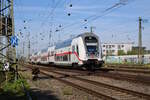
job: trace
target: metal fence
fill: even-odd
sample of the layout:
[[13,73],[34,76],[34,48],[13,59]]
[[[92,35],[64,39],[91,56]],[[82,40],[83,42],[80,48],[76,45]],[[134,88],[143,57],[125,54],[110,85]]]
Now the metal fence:
[[[138,62],[138,55],[126,55],[122,56],[107,56],[103,58],[106,63],[126,63],[137,64]],[[142,59],[143,64],[150,64],[150,54],[146,54],[148,55],[144,55],[144,57]]]

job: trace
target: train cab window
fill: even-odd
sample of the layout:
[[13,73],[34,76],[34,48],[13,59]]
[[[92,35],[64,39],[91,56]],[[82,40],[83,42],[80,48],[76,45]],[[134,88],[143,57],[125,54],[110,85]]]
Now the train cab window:
[[78,57],[79,55],[79,49],[77,44],[76,46],[77,51]]
[[87,51],[90,52],[97,52],[98,50],[97,51],[97,46],[87,46]]

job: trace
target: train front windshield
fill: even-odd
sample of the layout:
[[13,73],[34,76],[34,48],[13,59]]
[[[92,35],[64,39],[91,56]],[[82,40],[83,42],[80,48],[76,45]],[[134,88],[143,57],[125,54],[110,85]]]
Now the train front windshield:
[[87,51],[92,53],[97,52],[97,46],[87,46]]
[[94,37],[85,37],[85,42],[88,54],[89,53],[93,53],[94,54],[98,52],[98,40]]

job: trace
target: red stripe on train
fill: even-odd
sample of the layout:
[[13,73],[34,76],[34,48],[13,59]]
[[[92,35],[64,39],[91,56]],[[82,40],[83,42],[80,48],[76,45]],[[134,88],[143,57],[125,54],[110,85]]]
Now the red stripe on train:
[[56,56],[61,56],[71,54],[75,54],[75,56],[79,59],[77,60],[82,61],[79,57],[77,53],[78,52],[66,52],[62,53],[56,54]]
[[[77,53],[78,52],[63,52],[65,53],[54,54],[57,56],[62,56],[71,54],[75,54],[75,55],[79,61],[82,61],[79,57]],[[45,55],[40,58],[47,58],[48,56],[49,55]],[[38,57],[34,57],[38,59],[39,58],[41,57],[39,55]]]

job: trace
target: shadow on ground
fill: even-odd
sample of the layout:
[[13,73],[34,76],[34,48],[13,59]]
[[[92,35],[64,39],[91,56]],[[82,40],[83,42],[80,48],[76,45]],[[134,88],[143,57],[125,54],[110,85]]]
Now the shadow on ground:
[[46,76],[38,76],[38,78],[36,79],[43,80],[48,79],[49,81],[50,77]]
[[20,96],[16,94],[9,92],[5,92],[1,90],[0,93],[0,100],[27,100],[26,96],[24,95]]
[[31,94],[33,100],[60,100],[55,96],[51,94],[53,94],[52,91],[48,90],[44,90],[44,92],[42,89],[42,91],[38,89],[34,88],[30,90],[30,94]]
[[[48,90],[42,91],[38,89],[32,89],[31,88],[30,93],[32,100],[59,100],[56,96],[52,95],[52,92]],[[4,92],[2,89],[0,92],[0,100],[29,100],[26,95],[19,96],[16,94],[9,92]]]

